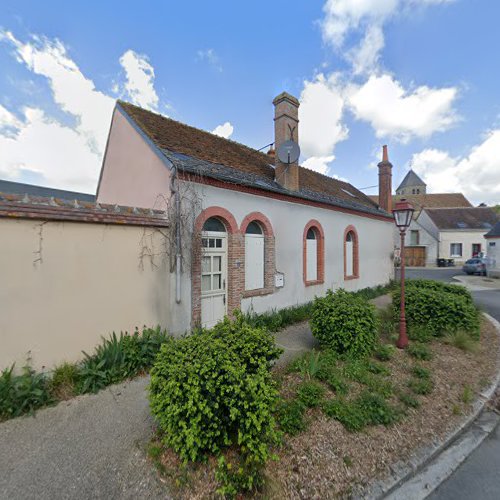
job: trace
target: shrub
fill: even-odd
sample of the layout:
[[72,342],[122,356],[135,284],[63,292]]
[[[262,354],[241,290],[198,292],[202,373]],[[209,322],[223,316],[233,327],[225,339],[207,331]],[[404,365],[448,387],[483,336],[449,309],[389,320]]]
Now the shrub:
[[376,349],[374,353],[375,357],[381,361],[387,361],[391,360],[395,352],[395,347],[391,344],[380,344]]
[[455,284],[450,284],[438,281],[427,279],[410,279],[405,281],[406,289],[412,289],[414,288],[419,289],[423,289],[432,290],[438,292],[451,293],[466,299],[471,303],[473,303],[473,299],[471,293],[464,286]]
[[80,372],[78,366],[75,364],[66,362],[54,368],[49,384],[50,392],[56,399],[60,400],[69,399],[77,393],[77,388],[80,378]]
[[144,327],[142,334],[136,329],[133,335],[121,332],[119,337],[114,333],[108,338],[103,338],[101,344],[96,347],[94,353],[90,355],[84,352],[84,361],[81,363],[79,389],[81,393],[96,392],[106,386],[137,375],[151,366],[161,345],[169,340],[168,335],[158,327],[154,329]]
[[0,375],[0,420],[3,420],[21,415],[27,413],[32,413],[37,409],[51,403],[52,401],[48,387],[48,382],[45,374],[37,373],[28,365],[23,368],[22,373],[18,375],[14,374],[14,364],[11,367],[2,371]]
[[423,360],[427,361],[432,358],[432,354],[429,348],[424,344],[414,343],[409,345],[407,349],[408,354],[413,357],[419,360]]
[[312,408],[318,406],[322,399],[325,391],[323,387],[319,384],[312,381],[302,382],[297,391],[297,396],[298,400],[302,402],[306,407]]
[[[409,279],[406,289],[406,316],[410,331],[418,324],[418,328],[426,328],[435,336],[440,336],[445,332],[451,332],[462,329],[468,332],[476,339],[479,335],[479,313],[473,302],[469,292],[462,287],[454,285],[447,285],[431,281],[432,286],[427,285],[427,280],[422,280],[426,286],[422,286],[421,280],[415,280],[416,284]],[[397,290],[393,295],[393,302],[396,308],[400,308],[400,294]]]
[[292,436],[296,435],[306,429],[306,423],[304,418],[305,406],[301,401],[296,399],[288,401],[283,400],[278,404],[276,412],[276,418],[281,430]]
[[152,368],[149,396],[151,410],[163,435],[163,442],[177,453],[184,462],[201,460],[211,453],[219,455],[224,448],[233,445],[239,448],[244,457],[245,469],[248,474],[244,487],[251,487],[257,479],[258,472],[270,455],[270,445],[276,442],[279,436],[273,414],[278,398],[278,392],[270,372],[271,363],[283,352],[275,346],[273,337],[265,330],[251,327],[240,313],[233,322],[227,318],[213,329],[163,344]]
[[415,341],[423,343],[427,343],[431,341],[433,337],[433,333],[428,327],[419,325],[411,325],[408,329],[408,335],[409,339]]
[[377,332],[377,320],[374,307],[361,298],[343,290],[339,290],[334,294],[332,290],[328,290],[325,297],[314,299],[311,322],[312,334],[319,340],[322,346],[330,348],[335,352],[353,357],[363,356],[371,351],[375,343]]

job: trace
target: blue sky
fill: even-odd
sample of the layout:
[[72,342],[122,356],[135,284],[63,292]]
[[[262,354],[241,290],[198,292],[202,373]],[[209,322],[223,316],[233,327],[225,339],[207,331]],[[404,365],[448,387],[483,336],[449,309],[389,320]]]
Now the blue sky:
[[431,192],[463,191],[473,202],[500,203],[500,68],[498,62],[500,3],[486,0],[355,0],[246,2],[222,1],[77,2],[2,0],[0,16],[0,177],[92,192],[95,188],[114,100],[120,97],[187,123],[258,148],[273,141],[272,98],[284,89],[301,99],[300,139],[303,165],[363,187],[377,185],[377,164],[382,144],[388,144],[396,185],[411,165],[427,181]]

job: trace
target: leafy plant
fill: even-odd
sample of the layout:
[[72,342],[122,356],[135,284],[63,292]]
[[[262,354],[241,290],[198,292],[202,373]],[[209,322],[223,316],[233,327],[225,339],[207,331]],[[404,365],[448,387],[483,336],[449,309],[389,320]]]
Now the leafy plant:
[[[242,314],[238,314],[233,322],[227,318],[211,330],[163,343],[152,369],[149,396],[151,410],[163,435],[164,444],[172,448],[184,462],[201,460],[209,454],[221,455],[222,450],[232,445],[239,448],[243,456],[245,476],[244,483],[237,483],[248,489],[257,481],[258,472],[271,455],[270,446],[278,441],[280,435],[275,426],[274,410],[278,400],[278,391],[269,371],[272,363],[283,352],[275,346],[274,339],[266,330],[249,326]],[[222,471],[226,470],[222,464]]]
[[281,430],[292,436],[296,435],[306,429],[307,426],[304,418],[305,406],[302,402],[297,399],[287,401],[283,400],[279,402],[276,412],[276,418]]
[[429,379],[430,377],[430,370],[423,367],[417,365],[412,368],[412,373],[416,378],[423,379]]
[[419,342],[423,343],[427,343],[431,341],[433,337],[433,333],[428,327],[421,325],[411,325],[408,330],[408,336],[410,340]]
[[383,361],[387,361],[391,360],[395,352],[395,347],[391,344],[382,344],[378,346],[377,345],[376,351],[375,349],[374,355],[378,360]]
[[427,395],[431,393],[433,389],[434,385],[431,379],[413,379],[407,384],[410,388],[415,394],[422,395]]
[[48,382],[46,376],[41,373],[37,373],[27,364],[18,375],[14,374],[14,364],[11,367],[2,371],[0,375],[0,420],[3,420],[21,415],[27,413],[32,413],[37,409],[51,403],[52,399],[48,387]]
[[395,423],[400,417],[400,413],[385,400],[380,394],[365,391],[359,395],[355,402],[364,414],[368,423],[375,425],[381,424],[386,426]]
[[314,378],[321,371],[324,364],[325,358],[321,352],[313,349],[312,351],[306,353],[300,358],[294,361],[291,366],[291,371],[300,372],[303,378],[310,379]]
[[311,329],[313,334],[320,342],[322,346],[330,349],[339,354],[345,354],[351,357],[359,357],[371,352],[373,348],[377,334],[377,319],[375,313],[375,308],[360,297],[339,289],[335,294],[332,290],[328,290],[325,297],[314,299],[311,322]]
[[302,402],[305,406],[311,408],[315,407],[319,405],[323,397],[325,391],[323,387],[316,382],[312,381],[307,381],[302,383],[299,387],[297,391],[297,396],[298,400]]
[[341,398],[336,398],[323,403],[323,412],[329,417],[338,420],[349,432],[356,432],[361,430],[368,424],[366,415],[362,408],[357,404]]
[[422,360],[428,361],[432,358],[432,354],[430,350],[426,345],[417,343],[413,343],[408,346],[407,351],[409,355],[417,359]]
[[275,332],[293,324],[308,320],[310,318],[312,309],[312,303],[303,304],[289,307],[278,310],[274,309],[264,313],[258,314],[253,311],[248,312],[244,314],[245,321],[250,325],[256,328],[264,328],[271,332]]

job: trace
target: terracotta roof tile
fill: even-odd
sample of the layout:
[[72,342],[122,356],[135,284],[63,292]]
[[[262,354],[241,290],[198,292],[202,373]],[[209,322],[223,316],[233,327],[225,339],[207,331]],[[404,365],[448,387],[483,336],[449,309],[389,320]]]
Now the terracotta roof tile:
[[[215,177],[230,176],[233,169],[232,176],[235,182],[246,180],[258,188],[264,189],[283,190],[274,181],[275,172],[270,156],[242,144],[209,133],[122,101],[118,101],[119,106],[154,144],[167,155],[173,152],[172,161],[185,160],[186,165],[198,159],[203,161],[198,165],[201,174],[209,173]],[[350,184],[318,173],[300,166],[299,175],[300,190],[293,195],[310,199],[315,192],[321,200],[329,203],[382,215],[386,214],[369,197]],[[206,162],[214,164],[211,167]],[[246,174],[244,179],[240,174]],[[186,158],[179,156],[184,154]]]

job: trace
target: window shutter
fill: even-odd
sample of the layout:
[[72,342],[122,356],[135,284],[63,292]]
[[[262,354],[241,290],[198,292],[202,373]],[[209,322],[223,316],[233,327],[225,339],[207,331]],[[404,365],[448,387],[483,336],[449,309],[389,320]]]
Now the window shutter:
[[252,290],[264,288],[264,239],[263,235],[247,234],[245,236],[245,290]]
[[317,270],[317,239],[306,239],[306,281],[315,281],[318,279]]

